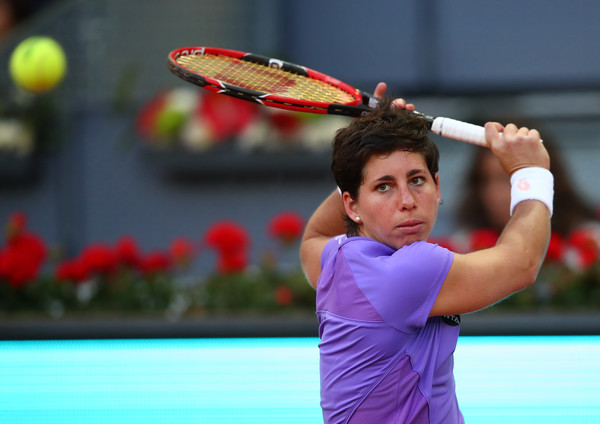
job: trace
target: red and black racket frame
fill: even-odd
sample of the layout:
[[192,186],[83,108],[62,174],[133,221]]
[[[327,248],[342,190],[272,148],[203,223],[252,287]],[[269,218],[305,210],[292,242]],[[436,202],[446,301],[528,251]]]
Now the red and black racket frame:
[[[183,47],[170,52],[168,58],[168,66],[171,72],[183,80],[214,92],[265,105],[294,111],[357,117],[372,109],[372,98],[369,94],[356,89],[345,83],[334,78],[314,70],[278,59],[234,50],[208,47]],[[354,100],[348,103],[333,103],[294,99],[283,96],[261,92],[229,84],[222,81],[201,75],[178,63],[177,58],[187,55],[202,55],[204,54],[223,55],[273,68],[277,68],[287,72],[315,79],[339,88],[349,94]]]

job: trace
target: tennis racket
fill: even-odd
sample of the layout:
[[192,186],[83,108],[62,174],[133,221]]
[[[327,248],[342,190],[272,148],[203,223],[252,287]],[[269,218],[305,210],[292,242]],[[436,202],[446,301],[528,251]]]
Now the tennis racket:
[[[375,107],[378,100],[372,96],[330,76],[308,68],[277,59],[234,50],[208,47],[185,47],[171,51],[168,56],[168,65],[170,70],[181,79],[214,92],[261,104],[266,106],[295,111],[323,114],[331,114],[358,117]],[[441,136],[486,147],[484,127],[444,117],[432,117],[416,112],[423,116],[430,124],[431,131]]]

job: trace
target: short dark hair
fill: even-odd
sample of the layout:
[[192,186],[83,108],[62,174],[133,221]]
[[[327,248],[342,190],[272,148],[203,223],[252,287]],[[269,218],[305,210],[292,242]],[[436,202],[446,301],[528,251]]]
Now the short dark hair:
[[[438,171],[439,153],[438,148],[428,136],[430,125],[424,117],[416,113],[392,107],[392,98],[386,97],[380,101],[378,106],[368,113],[352,122],[348,126],[337,131],[332,144],[332,159],[331,168],[335,181],[342,192],[347,191],[354,200],[358,197],[360,185],[363,181],[363,167],[373,155],[385,155],[397,151],[402,151],[418,153],[422,156],[430,173],[434,178]],[[347,236],[353,236],[357,234],[358,226],[355,222],[346,217]]]

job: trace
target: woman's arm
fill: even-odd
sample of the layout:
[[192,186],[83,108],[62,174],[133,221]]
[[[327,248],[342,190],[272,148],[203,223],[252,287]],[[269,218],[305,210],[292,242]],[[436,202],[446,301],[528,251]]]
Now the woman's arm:
[[483,309],[534,283],[546,250],[550,233],[549,212],[545,205],[534,200],[527,200],[518,205],[513,216],[505,228],[496,245],[491,248],[467,254],[455,254],[454,261],[429,316],[461,314]]
[[346,214],[341,196],[337,190],[329,195],[317,209],[313,214],[307,223],[301,243],[300,250],[300,257],[303,270],[311,285],[316,288],[317,282],[321,271],[320,266],[320,257],[324,247],[331,238],[337,235],[345,233],[345,223],[344,218]]
[[[535,280],[546,251],[550,235],[550,221],[551,213],[547,205],[538,200],[525,200],[516,205],[512,216],[494,247],[464,255],[456,254],[453,263],[429,316],[458,314],[471,312],[487,307],[532,284]],[[549,157],[539,138],[537,131],[507,126],[501,138],[498,131],[502,127],[486,125],[486,135],[491,147],[506,171],[511,174],[520,169],[531,167],[549,169]]]

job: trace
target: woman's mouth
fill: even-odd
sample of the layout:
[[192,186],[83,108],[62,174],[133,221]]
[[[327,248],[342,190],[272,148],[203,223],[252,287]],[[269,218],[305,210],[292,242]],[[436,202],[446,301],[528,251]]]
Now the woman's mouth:
[[417,233],[418,232],[422,229],[423,225],[423,221],[417,220],[408,220],[403,222],[397,227],[403,232],[409,234]]

